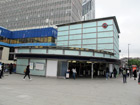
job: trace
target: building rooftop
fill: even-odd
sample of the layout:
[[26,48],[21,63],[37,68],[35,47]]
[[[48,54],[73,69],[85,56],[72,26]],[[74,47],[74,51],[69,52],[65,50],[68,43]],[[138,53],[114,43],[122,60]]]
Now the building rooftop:
[[73,23],[60,24],[56,25],[59,27],[60,26],[70,25],[83,23],[90,22],[99,21],[104,20],[113,19],[115,23],[118,33],[120,33],[120,31],[117,20],[115,16],[111,16],[113,17],[107,17],[94,19],[82,21],[72,22]]

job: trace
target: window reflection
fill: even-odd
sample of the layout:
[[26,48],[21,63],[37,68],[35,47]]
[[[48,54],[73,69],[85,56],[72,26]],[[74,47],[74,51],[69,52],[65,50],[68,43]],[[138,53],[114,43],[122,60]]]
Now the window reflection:
[[12,44],[25,43],[55,43],[55,38],[53,37],[43,37],[29,38],[15,39],[11,39],[5,38],[0,36],[0,42],[2,42]]

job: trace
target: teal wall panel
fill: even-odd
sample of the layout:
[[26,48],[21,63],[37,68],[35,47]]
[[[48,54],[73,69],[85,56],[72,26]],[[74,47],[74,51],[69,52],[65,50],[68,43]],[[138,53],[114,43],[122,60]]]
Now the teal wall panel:
[[46,54],[46,49],[31,49],[31,53],[39,53]]
[[18,53],[29,53],[29,49],[18,49]]
[[28,59],[17,59],[16,68],[16,72],[19,73],[23,74],[24,72],[24,68],[25,70],[28,64]]

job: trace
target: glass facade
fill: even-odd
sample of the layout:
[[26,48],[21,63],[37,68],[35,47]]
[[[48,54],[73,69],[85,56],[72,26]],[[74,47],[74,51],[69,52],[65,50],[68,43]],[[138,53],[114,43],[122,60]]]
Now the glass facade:
[[95,0],[83,0],[82,9],[82,17],[83,15],[82,20],[88,20],[96,18],[95,17]]
[[0,0],[0,21],[0,25],[8,29],[25,29],[33,27],[39,27],[48,26],[54,24],[68,23],[71,22],[80,21],[82,17],[82,0]]
[[[85,48],[98,50],[102,50],[115,53],[114,57],[117,59],[119,59],[119,39],[118,34],[119,34],[115,24],[112,18],[107,20],[93,21],[88,22],[84,21],[82,23],[78,22],[80,23],[71,24],[63,26],[58,26],[58,30],[57,45],[58,46],[72,47]],[[107,28],[105,28],[102,26],[105,22],[108,25]],[[108,57],[107,55],[104,57]],[[64,43],[66,44],[61,44]]]
[[13,44],[26,43],[55,43],[55,38],[53,37],[40,37],[32,38],[28,38],[14,39],[10,39],[2,37],[0,37],[0,42],[8,43],[9,44]]
[[[23,74],[24,69],[26,68],[28,64],[32,63],[33,64],[33,68],[30,68],[30,74],[32,75],[36,75],[45,76],[45,71],[46,67],[45,63],[46,65],[46,61],[41,59],[19,59],[21,58],[17,59],[17,63],[16,67],[17,71],[15,72]],[[37,68],[36,65],[38,64],[43,64],[44,65],[43,70],[39,70],[35,68]]]

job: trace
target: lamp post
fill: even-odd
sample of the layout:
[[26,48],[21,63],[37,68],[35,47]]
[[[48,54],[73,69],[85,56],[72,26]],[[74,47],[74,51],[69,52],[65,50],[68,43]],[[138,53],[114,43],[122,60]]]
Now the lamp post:
[[129,67],[129,45],[131,44],[128,44],[128,69]]

